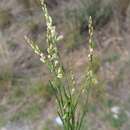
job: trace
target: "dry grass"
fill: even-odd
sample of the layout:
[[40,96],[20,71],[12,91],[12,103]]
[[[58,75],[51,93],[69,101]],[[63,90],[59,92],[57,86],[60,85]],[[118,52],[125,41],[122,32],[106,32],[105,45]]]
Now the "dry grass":
[[[49,77],[48,73],[45,68],[41,67],[41,65],[37,57],[33,57],[31,50],[27,48],[24,42],[23,38],[25,34],[33,34],[28,30],[33,30],[34,39],[36,36],[38,42],[39,40],[39,45],[44,48],[41,42],[44,38],[39,34],[45,31],[44,30],[45,26],[40,22],[42,18],[40,12],[35,8],[31,7],[32,15],[27,14],[24,7],[13,0],[9,2],[1,1],[0,6],[6,9],[11,8],[11,11],[15,18],[15,20],[12,20],[11,26],[6,26],[6,29],[0,31],[2,32],[0,47],[0,61],[0,90],[1,88],[0,96],[4,99],[8,97],[8,92],[10,92],[10,87],[11,85],[14,89],[14,84],[20,85],[20,87],[15,86],[21,90],[27,91],[25,88],[27,88],[28,92],[33,88],[37,88],[30,85],[35,82],[36,87],[39,81],[43,80],[48,81]],[[105,80],[105,85],[107,92],[108,97],[115,101],[119,103],[124,101],[124,104],[128,104],[129,92],[129,57],[129,50],[130,46],[129,43],[130,39],[129,37],[130,31],[128,27],[130,20],[129,18],[130,12],[128,9],[127,14],[128,14],[127,21],[128,22],[124,22],[127,28],[124,32],[122,29],[122,35],[119,31],[120,25],[117,25],[119,19],[111,19],[111,21],[103,27],[102,26],[98,29],[96,29],[95,36],[96,41],[97,45],[97,52],[101,59],[101,65],[98,73],[101,74],[101,79]],[[55,9],[53,6],[53,11],[50,10],[51,13],[58,26],[58,31],[65,30],[63,43],[58,45],[60,49],[61,49],[65,64],[70,64],[74,67],[73,69],[74,71],[78,70],[76,74],[76,78],[78,82],[81,82],[82,75],[81,74],[84,70],[86,62],[85,63],[86,58],[87,48],[83,47],[86,43],[86,39],[87,35],[85,31],[84,34],[80,34],[80,29],[79,22],[75,24],[74,19],[72,20],[66,19],[65,14],[66,9],[70,9],[77,8],[82,4],[77,1],[72,0],[68,2],[61,2]],[[100,121],[98,117],[95,120],[95,114],[92,114],[95,122],[97,122],[96,127],[99,124],[104,124],[100,130],[115,129],[110,126],[109,122]],[[128,122],[122,126],[122,130],[129,129],[129,124]],[[35,22],[32,22],[28,27],[28,23],[32,20],[36,20],[36,27],[38,23],[38,32],[35,28]],[[23,101],[22,98],[20,100],[14,101],[14,98],[10,100],[13,100],[19,107],[19,103],[16,101]],[[65,51],[66,46],[69,48],[73,49],[69,51]],[[11,89],[13,91],[17,91],[19,94],[19,90]],[[53,111],[50,116],[55,116]],[[12,106],[10,106],[7,110],[11,110]],[[1,100],[1,103],[5,102],[5,100]],[[104,0],[105,4],[107,5],[107,1]],[[77,40],[73,37],[80,38]],[[9,97],[6,102],[10,101]],[[79,40],[83,37],[83,41]],[[25,87],[28,83],[29,87],[27,87]],[[38,100],[42,98],[38,96]],[[72,34],[73,30],[76,33]],[[25,108],[23,107],[20,111],[21,111]],[[23,78],[25,75],[26,79]],[[95,129],[100,129],[98,128],[92,128]],[[76,62],[76,58],[78,59]],[[8,106],[8,102],[6,105]],[[49,6],[52,7],[52,5]]]

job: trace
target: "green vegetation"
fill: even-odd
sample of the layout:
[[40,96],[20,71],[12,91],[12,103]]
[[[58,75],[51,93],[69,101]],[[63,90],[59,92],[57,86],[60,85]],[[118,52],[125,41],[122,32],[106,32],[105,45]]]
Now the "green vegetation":
[[118,115],[114,115],[113,113],[109,113],[107,119],[108,117],[108,120],[110,123],[112,127],[120,129],[123,124],[128,120],[128,118],[125,112],[123,110],[121,111],[120,112]]
[[86,31],[88,22],[89,16],[92,16],[94,22],[94,26],[96,26],[100,28],[100,27],[104,25],[108,22],[112,15],[112,9],[110,5],[109,4],[105,5],[103,1],[104,0],[81,0],[79,5],[79,7],[72,9],[70,9],[66,10],[66,17],[70,19],[76,23],[77,23],[76,25],[80,27],[81,30],[79,31]]
[[[91,16],[93,20],[93,25],[96,30],[100,29],[109,22],[113,14],[112,7],[109,3],[107,4],[105,4],[104,0],[81,0],[77,2],[77,4],[78,6],[71,7],[73,8],[66,7],[64,11],[63,22],[63,24],[66,24],[63,27],[63,29],[67,27],[70,29],[68,30],[65,29],[67,35],[65,39],[65,46],[67,50],[69,52],[74,50],[78,48],[86,43],[86,36],[87,36],[86,31],[88,31],[88,28],[89,16]],[[96,44],[93,45],[96,47]],[[86,35],[83,35],[84,34]]]
[[39,82],[30,87],[29,91],[27,92],[31,95],[35,95],[41,98],[45,98],[47,102],[49,100],[50,100],[53,95],[54,97],[54,93],[55,93],[51,87],[50,84],[44,85],[44,83],[39,81]]
[[[55,95],[58,107],[57,110],[59,116],[62,121],[64,130],[80,130],[84,121],[86,113],[88,110],[89,94],[91,89],[97,82],[94,73],[95,70],[92,69],[94,51],[93,53],[93,32],[92,19],[90,16],[89,21],[89,56],[88,54],[89,62],[90,63],[88,66],[87,73],[85,77],[84,85],[80,87],[77,86],[73,73],[69,72],[69,74],[67,74],[63,64],[61,60],[57,44],[62,37],[62,35],[58,35],[53,24],[51,16],[48,13],[48,11],[44,2],[45,1],[41,1],[42,7],[46,22],[47,28],[47,42],[48,46],[46,54],[44,54],[36,44],[31,40],[27,37],[25,37],[26,40],[32,48],[35,53],[39,56],[41,61],[48,66],[48,68],[53,77],[54,78],[48,82],[55,93]],[[83,110],[78,111],[80,110],[79,104],[79,100],[82,96],[85,100],[83,107]],[[79,93],[78,95],[75,93]],[[98,66],[98,64],[95,65]]]
[[[49,8],[48,20],[47,16],[43,18],[44,22],[41,22],[42,14],[39,8],[40,4],[40,0],[12,0],[6,4],[5,0],[2,0],[0,5],[0,37],[1,41],[0,46],[0,123],[0,129],[7,126],[8,122],[14,124],[26,122],[32,123],[32,128],[34,123],[37,128],[33,130],[62,130],[63,128],[69,130],[74,129],[74,127],[78,127],[82,130],[96,130],[100,129],[111,130],[115,129],[122,130],[130,129],[130,121],[129,114],[130,110],[129,101],[129,87],[130,71],[129,67],[130,63],[129,44],[129,27],[120,35],[116,29],[118,21],[116,21],[120,15],[113,17],[113,13],[121,9],[116,6],[116,2],[111,0],[45,0],[47,7],[47,11],[44,7],[44,16],[48,11]],[[24,42],[23,35],[28,35],[26,39],[31,45],[37,55],[35,57]],[[118,115],[118,117],[112,113],[111,108],[117,104],[122,109]],[[53,120],[57,117],[56,110],[58,111],[64,125],[60,125]],[[95,34],[92,38],[92,43],[90,47],[91,40],[90,35],[90,31],[94,27]],[[91,20],[90,15],[93,20],[93,27],[87,26]],[[84,117],[84,122],[81,121],[82,113],[86,110]],[[127,26],[130,18],[127,16],[127,23],[123,22],[123,24]],[[57,109],[55,107],[55,101],[57,98]],[[85,103],[87,97],[89,97],[88,103]],[[73,116],[76,121],[71,121]],[[83,122],[80,128],[79,122]],[[50,13],[54,17],[50,18]],[[92,52],[92,62],[91,60],[91,50]],[[126,0],[122,0],[124,4]],[[127,13],[129,17],[129,9]],[[42,62],[38,62],[40,58]],[[75,106],[77,100],[78,105]],[[55,97],[60,95],[60,98]]]
[[39,117],[41,111],[41,107],[40,109],[39,104],[35,103],[27,105],[26,106],[24,109],[25,110],[22,110],[16,113],[11,119],[13,121],[15,121],[24,120],[22,119],[27,120],[33,120]]
[[12,16],[8,10],[0,9],[0,28],[3,29],[11,24],[11,22]]
[[110,63],[114,62],[120,59],[120,55],[119,54],[114,52],[115,53],[108,54],[108,57],[107,55],[105,61],[109,62]]

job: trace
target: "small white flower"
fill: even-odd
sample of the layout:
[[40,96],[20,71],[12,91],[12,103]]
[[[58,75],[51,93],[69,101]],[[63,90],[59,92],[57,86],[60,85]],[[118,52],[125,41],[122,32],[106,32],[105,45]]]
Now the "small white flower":
[[51,43],[49,47],[51,51],[53,49],[53,45]]
[[51,55],[48,55],[48,59],[51,59]]
[[58,68],[58,73],[61,73],[62,72],[61,68]]
[[90,48],[90,53],[93,53],[93,48]]
[[42,53],[40,53],[40,57],[43,57],[45,55]]
[[38,52],[39,51],[39,47],[36,45],[35,44],[35,48]]
[[89,42],[90,43],[92,43],[92,39],[90,37]]
[[52,56],[52,60],[58,57],[57,56],[55,53],[54,53]]
[[59,116],[55,118],[54,121],[55,123],[61,126],[63,125],[63,123]]
[[35,49],[33,44],[30,44],[31,48],[34,49]]
[[44,56],[40,58],[40,61],[44,63],[46,62],[46,60],[45,56]]
[[71,90],[72,92],[73,95],[75,91],[75,88],[74,88]]
[[51,43],[47,49],[47,52],[50,53],[52,51],[53,47],[53,45]]
[[36,50],[34,50],[35,54],[39,54],[40,53]]
[[85,91],[85,89],[82,89],[82,93],[86,92]]
[[95,78],[93,78],[92,81],[94,84],[98,84],[98,80]]
[[54,25],[51,29],[51,35],[54,37],[56,33],[55,28],[55,27]]
[[91,60],[92,54],[89,54],[88,57],[89,60]]
[[57,76],[58,78],[62,78],[63,76],[62,71],[63,70],[59,67],[57,71]]
[[57,52],[57,48],[55,47],[52,49],[56,52]]
[[47,52],[50,53],[50,48],[47,48]]
[[59,62],[58,61],[57,59],[54,63],[55,66],[57,66]]
[[57,37],[57,41],[59,41],[63,39],[63,35],[61,35]]
[[120,107],[116,106],[115,106],[111,108],[111,112],[116,113],[114,114],[119,114],[120,110]]
[[116,119],[118,119],[118,115],[116,114],[115,114],[112,116]]
[[62,72],[61,74],[60,72],[57,76],[57,78],[61,79],[63,76]]

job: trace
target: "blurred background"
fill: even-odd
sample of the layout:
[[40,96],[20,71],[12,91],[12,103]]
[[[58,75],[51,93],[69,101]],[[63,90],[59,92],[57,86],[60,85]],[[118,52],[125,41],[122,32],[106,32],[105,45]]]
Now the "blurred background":
[[[87,117],[86,125],[84,130],[130,130],[130,42],[130,0],[45,0],[50,13],[57,28],[57,32],[64,36],[63,40],[58,45],[62,59],[67,69],[71,68],[73,71],[79,84],[83,77],[87,62],[88,46],[88,17],[92,15],[95,32],[94,34],[95,48],[95,52],[97,56],[94,60],[95,64],[93,67],[99,81],[97,86],[93,88],[93,92],[89,106],[89,111]],[[45,35],[46,27],[39,0],[0,0],[0,130],[62,130],[62,124],[56,112],[56,109],[54,93],[48,83],[50,76],[46,66],[42,64],[37,56],[33,54],[32,50],[24,40],[24,36],[26,35],[30,37],[35,41],[36,41],[43,51],[46,49],[46,33]]]

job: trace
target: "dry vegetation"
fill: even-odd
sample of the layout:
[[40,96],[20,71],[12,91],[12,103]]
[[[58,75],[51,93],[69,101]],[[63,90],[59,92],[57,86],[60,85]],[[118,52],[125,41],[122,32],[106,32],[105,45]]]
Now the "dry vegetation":
[[[64,64],[74,71],[76,75],[77,82],[81,83],[83,77],[82,72],[84,72],[87,58],[86,55],[88,52],[86,47],[88,34],[87,33],[88,16],[92,16],[94,20],[96,50],[98,55],[95,59],[95,66],[93,66],[94,71],[96,72],[100,81],[98,86],[93,91],[93,95],[91,98],[92,103],[90,106],[88,124],[88,129],[93,130],[130,130],[130,89],[130,82],[130,43],[129,45],[130,37],[130,31],[129,27],[130,21],[130,10],[128,4],[129,0],[117,0],[117,3],[110,0],[68,0],[47,0],[46,3],[57,28],[58,32],[64,35],[63,41],[58,46],[62,53],[62,57]],[[0,5],[0,62],[0,124],[1,128],[6,125],[8,121],[16,122],[19,125],[24,120],[28,125],[31,124],[33,128],[39,130],[44,126],[43,130],[54,129],[60,129],[54,124],[52,120],[55,116],[55,110],[50,109],[54,106],[53,101],[54,101],[53,92],[47,82],[50,78],[47,70],[40,62],[37,56],[33,55],[31,50],[24,41],[24,36],[26,35],[30,36],[38,42],[40,46],[44,51],[46,47],[45,38],[45,31],[46,27],[44,23],[42,23],[43,16],[39,7],[39,0],[26,0],[1,0]],[[119,106],[120,110],[119,119],[114,118],[110,108],[115,106]],[[119,3],[119,1],[123,2],[123,4]],[[118,5],[122,6],[120,9]]]

